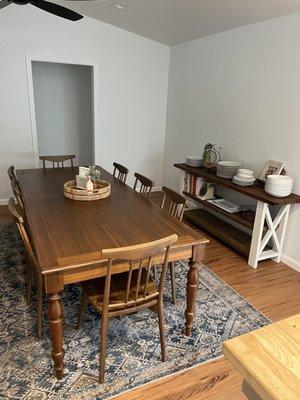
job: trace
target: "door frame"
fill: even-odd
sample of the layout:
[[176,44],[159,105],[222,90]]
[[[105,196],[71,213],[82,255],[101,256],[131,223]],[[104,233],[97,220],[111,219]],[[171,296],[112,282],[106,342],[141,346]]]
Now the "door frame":
[[81,59],[54,57],[56,56],[34,55],[26,54],[26,62],[27,78],[30,114],[31,126],[32,147],[33,151],[34,164],[37,169],[39,166],[38,141],[37,132],[36,117],[33,82],[32,67],[32,62],[39,62],[58,63],[73,65],[90,66],[92,70],[92,112],[93,116],[92,120],[92,128],[93,164],[96,162],[96,135],[99,131],[99,98],[98,91],[99,87],[98,64],[96,61],[85,60]]

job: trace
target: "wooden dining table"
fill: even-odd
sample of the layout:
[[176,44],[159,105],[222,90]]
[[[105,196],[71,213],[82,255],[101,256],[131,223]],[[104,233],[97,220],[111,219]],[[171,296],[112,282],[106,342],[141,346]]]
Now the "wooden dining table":
[[[187,275],[187,301],[185,315],[185,334],[190,336],[195,312],[195,305],[199,278],[198,269],[205,254],[205,246],[208,240],[198,232],[170,215],[158,206],[115,178],[101,167],[101,178],[111,183],[111,195],[106,199],[88,202],[65,199],[63,192],[63,186],[66,181],[74,180],[79,168],[57,168],[55,169],[24,169],[16,171],[25,207],[26,218],[43,281],[44,292],[48,295],[48,321],[52,344],[52,357],[56,378],[61,379],[63,375],[64,364],[63,335],[63,313],[60,293],[65,285],[77,283],[106,275],[106,261],[102,256],[102,249],[121,247],[153,241],[172,234],[178,234],[178,240],[170,251],[170,261],[189,259],[189,269]],[[115,265],[116,271],[123,272],[129,270],[129,264],[121,261]],[[163,263],[163,254],[158,254],[154,260],[156,264]]]

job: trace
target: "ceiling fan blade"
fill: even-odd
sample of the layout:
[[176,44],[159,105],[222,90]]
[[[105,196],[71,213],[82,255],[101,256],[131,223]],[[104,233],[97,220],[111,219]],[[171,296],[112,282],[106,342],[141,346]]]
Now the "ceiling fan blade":
[[83,18],[83,16],[69,9],[59,5],[43,0],[30,0],[29,3],[41,9],[50,13],[69,20],[73,21],[77,21]]
[[1,9],[11,4],[11,2],[7,0],[4,0],[0,2],[0,9]]

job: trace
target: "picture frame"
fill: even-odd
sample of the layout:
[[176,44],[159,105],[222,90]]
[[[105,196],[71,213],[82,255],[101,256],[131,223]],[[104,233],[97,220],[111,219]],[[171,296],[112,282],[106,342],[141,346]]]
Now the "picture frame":
[[265,165],[261,173],[258,178],[261,181],[265,182],[268,175],[280,175],[284,167],[284,163],[279,161],[272,160],[268,160]]
[[87,177],[90,173],[90,169],[91,168],[87,167],[80,166],[79,169],[79,177]]
[[81,177],[83,176],[76,175],[76,188],[85,190],[86,189],[86,185],[87,179],[86,177]]

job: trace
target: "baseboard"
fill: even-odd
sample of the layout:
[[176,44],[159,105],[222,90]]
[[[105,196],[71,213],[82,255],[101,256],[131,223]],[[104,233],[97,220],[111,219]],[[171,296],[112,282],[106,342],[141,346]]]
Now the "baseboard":
[[300,262],[284,254],[282,254],[281,261],[290,267],[298,272],[300,272]]
[[0,205],[7,205],[9,200],[7,199],[0,199]]

